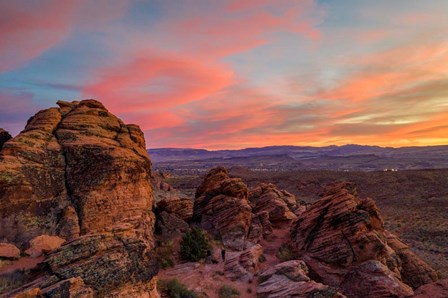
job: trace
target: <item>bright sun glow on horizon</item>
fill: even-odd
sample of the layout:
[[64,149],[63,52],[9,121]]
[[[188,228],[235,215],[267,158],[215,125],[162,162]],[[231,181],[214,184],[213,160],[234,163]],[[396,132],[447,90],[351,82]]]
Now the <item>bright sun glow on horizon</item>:
[[203,0],[78,0],[0,1],[0,126],[14,134],[22,130],[28,118],[41,109],[53,106],[58,99],[73,100],[84,98],[94,98],[102,101],[107,108],[126,122],[138,124],[144,131],[148,148],[170,147],[220,149],[233,149],[279,145],[319,146],[356,144],[399,147],[400,146],[448,145],[448,1],[432,1],[288,0],[207,1]]

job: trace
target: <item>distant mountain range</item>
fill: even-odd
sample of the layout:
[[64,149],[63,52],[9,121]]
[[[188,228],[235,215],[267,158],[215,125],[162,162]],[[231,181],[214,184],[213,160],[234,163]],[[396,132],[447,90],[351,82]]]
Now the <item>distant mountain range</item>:
[[311,147],[307,146],[273,146],[257,148],[249,148],[237,150],[219,150],[213,151],[202,149],[169,148],[149,149],[148,152],[156,168],[170,170],[197,170],[201,171],[217,165],[245,167],[254,170],[288,170],[299,169],[322,170],[359,170],[366,171],[392,169],[402,170],[407,169],[425,169],[448,168],[448,145],[417,147],[403,147],[399,148],[357,145],[345,145],[343,146]]

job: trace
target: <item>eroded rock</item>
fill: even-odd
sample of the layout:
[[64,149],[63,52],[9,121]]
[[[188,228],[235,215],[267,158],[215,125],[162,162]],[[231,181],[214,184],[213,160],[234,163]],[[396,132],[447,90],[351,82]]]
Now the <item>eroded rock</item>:
[[224,265],[224,270],[225,276],[232,280],[247,281],[252,280],[254,276],[258,269],[259,259],[263,253],[263,249],[261,245],[257,244],[249,248],[242,252],[227,252],[226,259]]
[[260,283],[257,288],[256,297],[263,298],[304,297],[302,298],[315,297],[341,298],[345,296],[338,292],[336,289],[311,280],[308,276],[308,269],[304,261],[298,260],[293,260],[278,264],[262,272],[259,277]]
[[286,221],[291,220],[296,218],[296,216],[291,210],[289,206],[294,209],[298,207],[294,196],[290,194],[285,191],[279,191],[274,184],[266,183],[261,183],[256,187],[252,189],[249,193],[249,200],[253,206],[253,212],[257,213],[261,211],[267,211],[269,214],[269,218],[271,222]]
[[39,235],[54,235],[70,240],[50,253],[36,271],[41,277],[22,288],[16,294],[38,288],[43,293],[51,289],[68,289],[73,292],[80,284],[78,277],[95,296],[122,297],[156,297],[155,278],[158,269],[155,260],[149,253],[154,246],[154,223],[152,190],[150,185],[151,163],[146,151],[143,133],[137,126],[125,124],[96,100],[85,100],[77,102],[58,102],[59,107],[41,111],[31,118],[25,128],[19,135],[5,143],[0,153],[0,237],[24,249],[30,240]]
[[252,219],[252,210],[247,199],[247,188],[240,178],[229,178],[227,172],[224,168],[220,167],[211,170],[207,175],[201,185],[197,190],[194,205],[193,219],[201,223],[202,228],[220,237],[224,245],[228,248],[239,250],[245,249],[248,245],[247,239]]
[[[364,281],[360,289],[354,291],[352,296],[363,295],[362,287],[367,287],[372,294],[368,297],[391,297],[395,295],[403,296],[412,294],[411,288],[437,279],[436,272],[409,250],[407,246],[385,230],[383,221],[373,200],[369,199],[362,200],[357,196],[356,189],[351,183],[338,183],[329,189],[324,197],[312,204],[307,210],[302,213],[291,229],[292,245],[297,255],[304,260],[317,276],[326,284],[337,287],[343,284],[348,292],[350,286],[354,281],[351,276],[362,276]],[[392,287],[383,287],[382,282],[397,285]]]

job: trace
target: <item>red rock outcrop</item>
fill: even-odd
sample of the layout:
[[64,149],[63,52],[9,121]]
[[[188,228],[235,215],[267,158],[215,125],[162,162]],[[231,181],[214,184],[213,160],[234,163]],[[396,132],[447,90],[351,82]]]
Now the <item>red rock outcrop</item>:
[[317,282],[311,280],[308,276],[309,272],[305,262],[298,260],[293,260],[278,264],[260,273],[259,277],[260,283],[257,288],[257,297],[262,298],[268,298],[301,297],[305,298],[312,297],[341,298],[346,297],[335,289]]
[[154,295],[156,267],[148,251],[154,247],[153,233],[154,217],[152,210],[152,191],[150,183],[151,166],[142,131],[136,125],[126,125],[96,100],[84,100],[79,102],[58,102],[59,107],[41,111],[31,118],[25,128],[19,135],[5,143],[0,153],[0,237],[25,249],[30,239],[43,234],[59,236],[70,241],[49,255],[40,270],[47,278],[40,282],[30,284],[28,290],[33,286],[44,290],[58,283],[66,284],[73,278],[80,278],[97,296],[107,293],[110,298],[126,293],[130,298],[142,295]]
[[209,231],[222,239],[223,244],[228,248],[238,250],[242,250],[249,246],[247,239],[252,219],[252,210],[247,199],[247,188],[240,178],[229,178],[226,168],[218,167],[210,171],[205,177],[203,182],[196,192],[196,199],[194,203],[193,220],[200,222],[202,228]]
[[269,218],[271,222],[286,221],[291,220],[296,218],[296,216],[291,210],[289,206],[294,209],[298,207],[294,196],[286,191],[279,191],[274,184],[266,183],[262,183],[250,190],[248,198],[252,204],[254,213],[257,213],[261,211],[267,211],[269,214]]
[[[333,186],[324,197],[312,204],[298,219],[291,228],[292,244],[297,255],[305,261],[313,272],[326,284],[333,286],[344,285],[345,292],[350,293],[351,298],[366,293],[355,289],[351,293],[348,287],[354,283],[349,282],[351,276],[361,276],[363,280],[362,287],[368,287],[370,292],[369,297],[403,297],[412,293],[411,287],[415,288],[422,284],[437,280],[436,272],[409,250],[409,248],[384,229],[383,221],[373,200],[369,199],[362,200],[357,197],[356,189],[353,185],[346,183],[340,183]],[[393,282],[398,286],[388,288]],[[381,279],[385,282],[374,282]]]

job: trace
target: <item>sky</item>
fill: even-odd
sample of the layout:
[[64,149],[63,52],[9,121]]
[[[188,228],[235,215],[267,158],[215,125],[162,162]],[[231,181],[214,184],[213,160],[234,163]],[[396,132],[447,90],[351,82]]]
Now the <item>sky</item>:
[[53,107],[58,99],[69,101],[90,98],[98,99],[112,112],[128,123],[138,124],[144,132],[148,148],[175,147],[187,148],[232,149],[278,145],[296,145],[317,146],[357,144],[399,147],[448,144],[448,1],[432,0],[246,0],[242,1],[162,0],[38,0],[0,0],[0,126],[15,135],[23,129],[28,118],[41,109]]

